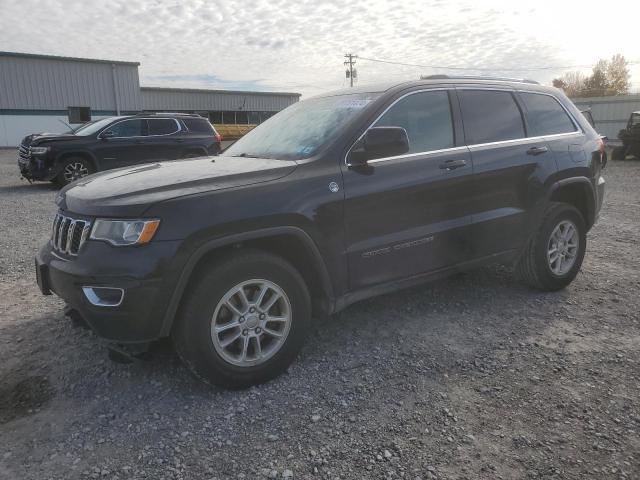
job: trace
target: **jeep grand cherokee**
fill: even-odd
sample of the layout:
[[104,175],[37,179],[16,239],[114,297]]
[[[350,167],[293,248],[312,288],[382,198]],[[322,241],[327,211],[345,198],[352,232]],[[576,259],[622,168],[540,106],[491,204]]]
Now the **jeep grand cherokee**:
[[95,174],[64,188],[58,196],[51,238],[37,256],[37,279],[44,295],[54,292],[79,312],[101,338],[120,344],[146,343],[170,336],[182,360],[200,379],[232,388],[262,383],[278,375],[293,361],[309,330],[311,317],[323,318],[359,300],[488,263],[513,263],[518,277],[534,288],[551,291],[566,287],[577,275],[585,253],[586,235],[596,220],[604,193],[602,140],[562,91],[528,82],[439,77],[414,82],[336,92],[294,104],[263,123],[218,157],[156,163]]

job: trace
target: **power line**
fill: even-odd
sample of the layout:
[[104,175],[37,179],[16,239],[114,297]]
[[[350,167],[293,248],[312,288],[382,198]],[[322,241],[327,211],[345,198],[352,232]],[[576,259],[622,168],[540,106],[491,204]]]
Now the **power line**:
[[[498,68],[476,67],[459,67],[453,66],[431,65],[409,63],[370,58],[358,56],[357,59],[380,63],[413,67],[449,70],[486,71],[531,71],[554,70],[577,68],[588,68],[593,67],[593,64],[585,65],[553,66],[522,68]],[[631,61],[626,64],[631,65],[639,64],[640,61]]]

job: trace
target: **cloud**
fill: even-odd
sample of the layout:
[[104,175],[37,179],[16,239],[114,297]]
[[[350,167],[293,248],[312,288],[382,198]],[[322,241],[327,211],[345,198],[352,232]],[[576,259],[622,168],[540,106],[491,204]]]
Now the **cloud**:
[[[510,71],[515,68],[590,64],[619,52],[637,61],[635,16],[629,15],[616,19],[616,35],[593,34],[605,28],[594,23],[593,12],[599,10],[595,3],[585,0],[577,7],[571,2],[558,3],[551,0],[538,0],[535,5],[523,0],[444,1],[438,0],[404,0],[400,3],[381,0],[326,1],[318,0],[117,0],[89,2],[82,0],[22,0],[18,2],[4,2],[0,25],[0,43],[2,50],[139,61],[142,84],[209,88],[291,90],[310,95],[342,87],[346,84],[343,53],[352,52],[362,56],[424,65],[490,68],[463,72],[530,77],[546,82],[565,70]],[[361,84],[417,78],[422,74],[456,72],[441,68],[406,67],[358,60],[356,66]],[[606,5],[609,11],[622,11],[626,0],[613,0]],[[640,84],[640,66],[633,66],[635,83]]]

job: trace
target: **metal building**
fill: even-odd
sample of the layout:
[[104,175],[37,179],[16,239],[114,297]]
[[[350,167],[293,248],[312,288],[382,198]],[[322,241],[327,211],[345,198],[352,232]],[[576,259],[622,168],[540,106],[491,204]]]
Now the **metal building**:
[[575,98],[571,99],[580,110],[584,110],[590,108],[596,124],[596,130],[601,134],[606,136],[611,140],[615,141],[620,130],[626,127],[628,121],[631,113],[635,111],[640,111],[640,95],[622,95],[619,96]]
[[161,111],[199,113],[210,118],[215,124],[256,124],[299,100],[300,94],[294,93],[260,92],[140,87],[138,69],[139,63],[4,52],[0,52],[0,146],[16,146],[26,134],[41,132],[59,133],[69,129],[66,124],[75,125],[108,116],[146,111]]

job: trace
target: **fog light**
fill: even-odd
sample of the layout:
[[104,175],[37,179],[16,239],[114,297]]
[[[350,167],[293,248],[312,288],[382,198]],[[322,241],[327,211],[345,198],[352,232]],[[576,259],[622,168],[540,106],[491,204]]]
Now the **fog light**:
[[120,288],[110,287],[90,287],[86,286],[81,288],[85,296],[90,303],[95,306],[106,307],[117,307],[122,303],[124,296],[124,290]]

